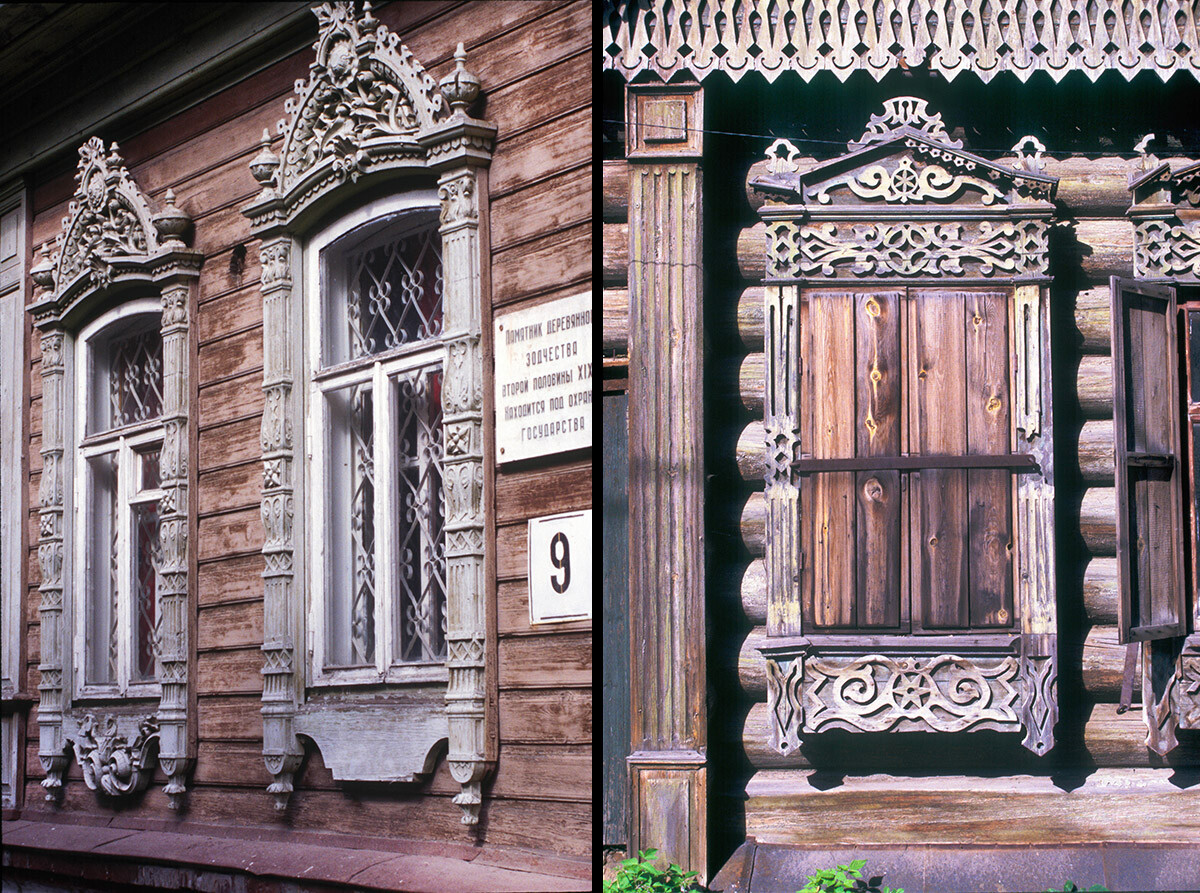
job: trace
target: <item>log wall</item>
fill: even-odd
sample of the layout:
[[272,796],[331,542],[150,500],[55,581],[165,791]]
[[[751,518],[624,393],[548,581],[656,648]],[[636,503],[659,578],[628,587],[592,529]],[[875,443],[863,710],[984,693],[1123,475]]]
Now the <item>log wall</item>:
[[[1057,200],[1064,225],[1052,246],[1051,271],[1058,277],[1051,300],[1070,304],[1069,325],[1056,335],[1056,346],[1065,353],[1066,381],[1056,381],[1055,394],[1067,423],[1056,427],[1056,435],[1077,466],[1060,475],[1057,502],[1067,537],[1079,536],[1083,553],[1060,573],[1059,610],[1077,613],[1083,622],[1064,625],[1070,634],[1061,644],[1060,697],[1082,709],[1082,758],[1099,766],[1124,767],[1163,765],[1144,745],[1146,732],[1137,703],[1141,679],[1135,679],[1134,710],[1117,712],[1126,647],[1117,644],[1116,533],[1110,340],[1109,276],[1132,276],[1133,233],[1124,213],[1130,202],[1127,186],[1131,162],[1122,159],[1074,157],[1047,160],[1047,173],[1060,178]],[[726,292],[707,297],[736,307],[726,315],[736,326],[723,335],[722,361],[734,365],[713,378],[726,389],[708,400],[740,406],[738,428],[717,441],[730,444],[731,457],[710,457],[709,466],[728,460],[741,486],[741,501],[729,511],[740,540],[741,562],[714,568],[713,598],[738,601],[749,627],[736,651],[727,650],[749,711],[743,728],[714,731],[714,738],[741,742],[750,765],[758,771],[810,765],[802,753],[783,758],[767,747],[766,667],[757,647],[765,642],[766,578],[763,563],[766,510],[762,493],[765,464],[763,405],[765,363],[762,278],[765,267],[766,226],[755,222],[708,243],[735,245],[740,284],[719,283]],[[604,163],[604,347],[620,351],[626,342],[627,296],[624,285],[628,238],[624,225],[623,161]],[[1200,746],[1189,736],[1181,736],[1181,747],[1169,757],[1173,765],[1200,765]],[[747,187],[747,202],[756,210],[764,199]],[[751,165],[747,181],[765,172],[766,161]],[[1173,167],[1191,162],[1176,158]],[[802,168],[815,162],[801,158]]]
[[[307,48],[184,112],[139,133],[103,133],[118,142],[137,185],[158,204],[169,187],[195,222],[195,246],[205,254],[194,317],[196,361],[190,420],[196,434],[198,525],[195,617],[199,741],[195,776],[186,798],[188,820],[331,831],[468,842],[453,795],[459,791],[443,760],[427,783],[413,786],[358,786],[350,797],[311,747],[284,818],[274,812],[261,752],[263,568],[261,520],[262,316],[258,246],[240,209],[259,192],[247,165],[258,152],[261,132],[270,127],[277,154],[282,140],[276,129],[296,80],[307,77],[312,50]],[[591,281],[591,6],[584,0],[468,4],[439,1],[419,4],[387,3],[376,15],[408,46],[436,81],[452,71],[455,45],[465,41],[469,68],[482,79],[487,102],[481,114],[499,127],[489,182],[492,306],[509,309],[587,290]],[[485,843],[586,858],[591,852],[591,625],[585,622],[530,628],[526,578],[526,523],[529,518],[591,506],[591,454],[575,454],[496,473],[497,594],[494,612],[498,666],[499,759],[494,781],[484,785]],[[27,691],[37,694],[39,650],[37,512],[41,465],[41,380],[36,336],[30,330],[28,481],[30,574],[24,605],[28,644]],[[56,236],[74,187],[74,155],[37,173],[32,188],[32,243],[36,247]],[[43,804],[35,711],[26,736],[25,804],[33,809]],[[107,815],[72,761],[62,811]],[[128,813],[157,820],[170,817],[160,777]]]

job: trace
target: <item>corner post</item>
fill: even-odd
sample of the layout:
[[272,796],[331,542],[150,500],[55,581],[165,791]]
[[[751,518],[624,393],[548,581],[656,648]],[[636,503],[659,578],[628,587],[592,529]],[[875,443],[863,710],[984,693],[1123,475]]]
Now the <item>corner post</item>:
[[655,847],[661,855],[706,879],[706,711],[705,707],[703,321],[701,242],[701,178],[703,95],[699,84],[631,84],[627,86],[628,158],[630,169],[629,489],[631,648],[631,753],[627,759],[631,797],[629,845],[632,852]]

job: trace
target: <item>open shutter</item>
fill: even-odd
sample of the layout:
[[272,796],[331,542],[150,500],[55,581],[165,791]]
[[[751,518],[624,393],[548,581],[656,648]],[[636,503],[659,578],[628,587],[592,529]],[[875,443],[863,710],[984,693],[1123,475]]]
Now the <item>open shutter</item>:
[[1121,643],[1186,635],[1186,601],[1183,556],[1182,460],[1180,438],[1175,290],[1171,287],[1111,278],[1114,379],[1114,424],[1119,583],[1119,633]]

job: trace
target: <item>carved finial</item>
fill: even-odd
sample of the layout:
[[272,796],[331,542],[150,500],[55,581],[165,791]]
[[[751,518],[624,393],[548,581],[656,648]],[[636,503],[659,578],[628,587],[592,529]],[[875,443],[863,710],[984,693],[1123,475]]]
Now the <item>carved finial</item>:
[[163,248],[177,248],[184,247],[183,236],[186,232],[191,222],[190,216],[184,211],[175,206],[175,197],[172,189],[168,187],[165,197],[165,206],[161,211],[153,215],[152,221],[163,243]]
[[280,164],[280,158],[272,152],[270,147],[271,141],[268,128],[264,128],[260,143],[261,151],[250,163],[250,169],[252,174],[265,190],[269,190],[273,183],[275,172]]
[[896,131],[906,127],[921,131],[924,136],[953,148],[962,148],[962,140],[951,140],[943,124],[940,113],[931,115],[927,109],[927,101],[918,97],[900,96],[885,101],[883,114],[872,116],[862,137],[847,144],[850,150],[855,151],[868,145],[891,137]]
[[467,109],[479,95],[481,83],[478,77],[465,68],[466,55],[463,42],[459,42],[455,53],[456,69],[440,81],[439,89],[451,106],[452,112],[465,114]]
[[54,285],[53,264],[46,252],[46,242],[39,247],[39,262],[31,268],[30,274],[36,284],[44,290],[53,291]]
[[771,173],[797,172],[799,168],[795,160],[800,155],[800,151],[788,140],[780,138],[775,140],[766,151],[766,156],[770,163],[768,168]]
[[360,24],[360,29],[365,32],[372,33],[378,28],[379,22],[372,15],[372,6],[369,0],[364,0],[363,7],[363,15]]
[[1134,147],[1140,158],[1142,173],[1147,172],[1151,170],[1159,164],[1159,160],[1153,153],[1149,152],[1149,145],[1157,136],[1153,133],[1147,133]]
[[[1045,173],[1045,166],[1043,158],[1045,147],[1037,138],[1031,135],[1025,135],[1011,149],[1018,157],[1018,166],[1023,170],[1030,173]],[[1025,151],[1025,147],[1030,145],[1034,148],[1032,152]]]

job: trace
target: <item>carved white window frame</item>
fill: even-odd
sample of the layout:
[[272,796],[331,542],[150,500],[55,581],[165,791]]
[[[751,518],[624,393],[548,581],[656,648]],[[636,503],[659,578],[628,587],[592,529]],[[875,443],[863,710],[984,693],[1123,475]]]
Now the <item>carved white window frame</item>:
[[[104,434],[101,445],[89,444],[86,419],[94,400],[108,397],[95,391],[95,344],[119,326],[140,317],[154,317],[161,329],[161,300],[141,297],[122,304],[87,323],[72,340],[66,377],[73,404],[73,422],[65,436],[69,454],[74,457],[71,492],[66,495],[67,517],[72,518],[74,536],[70,576],[73,581],[73,653],[74,700],[157,698],[161,696],[157,664],[154,680],[134,681],[131,670],[133,602],[129,587],[131,549],[127,530],[115,533],[118,545],[118,650],[116,678],[110,683],[87,682],[87,624],[95,608],[88,566],[88,546],[96,545],[102,556],[111,547],[109,543],[94,544],[95,531],[88,511],[94,507],[87,491],[89,480],[87,462],[102,454],[118,454],[117,517],[121,528],[128,528],[131,507],[129,486],[131,455],[135,449],[163,443],[162,416]],[[161,619],[161,608],[156,608],[156,617]]]
[[[169,778],[165,788],[171,809],[178,809],[195,756],[194,721],[188,716],[190,589],[188,527],[190,522],[188,424],[190,389],[189,317],[203,256],[185,245],[191,218],[176,206],[170,189],[158,214],[128,174],[115,142],[108,148],[95,136],[81,146],[76,190],[51,253],[42,245],[40,261],[29,271],[40,291],[28,308],[41,335],[43,424],[39,538],[41,645],[38,721],[46,800],[58,799],[72,755],[80,762],[87,787],[112,798],[134,795],[149,785],[156,763]],[[80,439],[84,430],[80,413],[87,404],[86,356],[88,341],[126,317],[148,313],[158,318],[163,344],[162,408],[157,423],[125,432],[142,434],[152,427],[160,430],[159,561],[155,569],[158,616],[157,682],[134,686],[82,687],[82,658],[74,634],[84,612],[79,600],[83,531],[75,523]],[[158,293],[158,300],[126,297]],[[101,312],[120,300],[116,311]]]
[[[308,685],[315,687],[336,687],[368,684],[449,683],[449,674],[443,662],[401,665],[391,658],[393,604],[385,603],[379,594],[390,591],[392,567],[376,563],[375,668],[326,669],[327,602],[325,556],[328,545],[325,496],[338,483],[330,479],[326,468],[329,447],[324,394],[368,377],[372,380],[376,416],[387,417],[379,397],[393,373],[414,371],[435,366],[441,372],[441,337],[430,338],[404,351],[371,361],[371,371],[316,376],[322,365],[323,308],[326,296],[321,287],[327,273],[322,253],[355,230],[398,215],[423,211],[438,212],[437,190],[418,188],[369,201],[312,236],[303,246],[303,298],[305,322],[298,355],[304,356],[303,389],[306,399],[305,415],[306,473],[310,478],[304,489],[309,498],[305,516],[309,560],[306,573],[309,594],[307,616],[309,638]],[[378,483],[390,477],[386,461],[376,465],[375,519],[396,518],[394,490]],[[390,450],[376,438],[374,453],[386,459]]]
[[[264,584],[263,753],[277,810],[286,809],[304,752],[301,736],[315,743],[336,780],[410,782],[432,773],[444,740],[451,774],[462,790],[453,798],[466,825],[478,824],[483,778],[495,763],[495,705],[488,695],[491,677],[485,561],[494,544],[486,536],[490,487],[491,439],[483,424],[483,344],[491,309],[482,273],[487,267],[486,176],[495,137],[495,126],[466,112],[480,93],[480,80],[466,69],[464,47],[458,45],[455,69],[437,85],[396,35],[372,17],[369,3],[331,2],[313,8],[320,26],[309,78],[296,84],[297,97],[286,102],[280,156],[274,154],[268,132],[250,168],[264,189],[243,211],[261,244],[264,348],[263,463]],[[310,685],[308,648],[310,599],[305,538],[306,493],[313,489],[311,455],[296,453],[306,442],[304,351],[297,334],[304,324],[304,251],[332,213],[382,194],[403,195],[436,185],[444,274],[442,348],[442,412],[446,561],[446,680],[387,685],[372,692],[377,703],[366,703],[360,689]],[[373,211],[352,211],[369,220]]]

